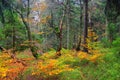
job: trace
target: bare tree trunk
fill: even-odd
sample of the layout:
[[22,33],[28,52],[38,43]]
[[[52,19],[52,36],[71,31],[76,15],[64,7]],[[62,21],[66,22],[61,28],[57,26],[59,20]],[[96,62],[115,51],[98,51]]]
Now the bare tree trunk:
[[79,51],[81,46],[81,41],[82,29],[82,24],[83,16],[82,18],[83,14],[83,9],[82,2],[83,1],[79,0],[80,4],[80,22],[79,27],[80,25],[79,29],[80,27],[79,31],[80,31],[78,34],[78,41],[77,45],[76,50]]
[[31,51],[33,56],[37,59],[38,55],[37,57],[37,53],[35,49],[33,48],[35,47],[33,41],[32,42],[32,37],[30,27],[29,21],[30,7],[30,0],[27,0],[27,17],[26,15],[27,21],[25,21],[25,17],[23,16],[22,12],[21,12],[15,8],[16,12],[17,11],[21,18],[23,23],[25,26],[27,31],[27,35],[29,43],[29,47]]
[[67,9],[66,8],[67,15],[67,49],[69,49],[70,39],[70,0],[67,0],[67,5],[66,3]]
[[1,3],[0,5],[0,11],[1,11],[0,13],[2,20],[3,25],[5,22],[3,11]]
[[[15,10],[19,14],[22,20],[23,24],[25,25],[27,32],[27,36],[29,41],[31,41],[32,40],[31,31],[29,26],[29,14],[30,14],[30,0],[27,0],[27,3],[28,5],[27,5],[27,21],[25,21],[25,17],[24,17],[24,14],[22,14],[22,11],[21,11],[15,7],[14,7],[14,5],[11,5],[11,8]],[[28,22],[27,22],[28,21]]]
[[109,35],[108,30],[108,20],[106,18],[106,30],[105,28],[106,39],[108,39],[108,33]]
[[61,54],[61,52],[60,52],[62,48],[62,34],[63,26],[63,22],[65,15],[64,10],[63,13],[62,17],[60,21],[59,28],[60,32],[59,33],[59,46],[57,51],[57,55],[60,56]]
[[26,28],[27,32],[28,40],[31,41],[32,39],[30,28],[28,24],[25,20],[22,14],[20,13],[19,13],[21,17],[22,21]]
[[88,0],[84,0],[84,8],[85,12],[84,17],[84,29],[83,42],[84,48],[83,46],[83,51],[88,52],[88,50],[86,46],[87,46],[87,40],[86,40],[88,36]]
[[29,47],[31,51],[33,56],[37,59],[37,53],[35,49],[34,50],[34,45],[33,45],[31,32],[29,22],[30,6],[30,0],[27,0],[27,4],[26,9],[27,9],[26,14],[27,22],[25,19],[24,15],[21,10],[22,9],[18,9],[18,8],[13,5],[15,4],[11,4],[8,0],[7,3],[10,4],[11,9],[15,10],[20,16],[22,20],[22,21],[25,26],[27,33],[27,35],[29,43]]
[[16,43],[15,34],[15,27],[13,27],[13,54],[15,54],[15,41]]
[[28,1],[27,5],[28,3],[27,11],[27,19],[28,23],[27,24],[28,36],[29,41],[32,41],[31,30],[30,29],[29,20],[30,8],[30,0],[28,0]]

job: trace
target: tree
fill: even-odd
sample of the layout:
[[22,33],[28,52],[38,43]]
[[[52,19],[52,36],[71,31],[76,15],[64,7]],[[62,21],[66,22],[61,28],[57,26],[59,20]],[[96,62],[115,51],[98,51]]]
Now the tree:
[[81,31],[77,34],[80,35],[78,37],[78,41],[76,49],[78,52],[80,50],[81,42],[82,37],[81,39],[82,35],[82,30],[83,18],[83,7],[82,0],[79,0],[80,12],[79,17],[80,15],[79,20],[79,27],[80,25],[79,29],[80,27],[79,31]]
[[84,0],[84,13],[85,11],[84,16],[84,28],[83,41],[84,48],[82,49],[86,52],[88,52],[87,48],[86,45],[87,47],[87,42],[88,30],[88,0]]
[[66,20],[67,32],[67,49],[69,49],[70,40],[69,36],[70,38],[70,13],[71,7],[70,2],[72,1],[68,0],[66,2]]
[[[113,35],[113,34],[114,33],[115,36],[116,34],[115,33],[118,32],[120,32],[115,30],[120,28],[114,25],[117,23],[117,19],[120,14],[120,5],[119,7],[120,3],[120,0],[107,0],[106,3],[105,10],[105,14],[107,18],[108,25],[106,30],[107,34],[108,41],[109,39],[111,44],[112,42],[115,38]],[[112,33],[112,34],[111,35],[111,33]],[[114,31],[114,32],[113,32],[113,31]]]
[[[30,27],[29,20],[30,22],[29,14],[30,16],[30,0],[25,1],[27,2],[18,1],[14,2],[7,1],[7,4],[11,5],[9,6],[10,8],[11,9],[18,14],[19,14],[20,17],[22,21],[25,26],[27,32],[28,42],[29,40],[28,44],[29,42],[29,47],[32,52],[33,55],[36,59],[37,57],[37,53],[35,49],[34,51],[34,44],[32,40],[32,37]],[[15,29],[14,27],[13,27],[13,32],[15,32],[14,28]],[[15,40],[15,39],[13,35],[13,40]],[[13,45],[14,47],[14,42]],[[14,35],[14,33],[12,34]],[[16,6],[16,4],[17,4],[17,5]]]

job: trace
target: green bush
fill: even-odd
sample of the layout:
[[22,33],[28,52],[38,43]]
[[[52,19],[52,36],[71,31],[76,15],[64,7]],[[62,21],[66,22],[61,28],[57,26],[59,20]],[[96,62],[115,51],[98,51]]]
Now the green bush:
[[67,71],[60,74],[60,80],[83,80],[81,75],[82,75],[78,69],[74,69],[73,71],[68,71],[67,73]]
[[112,47],[116,49],[116,51],[120,51],[120,38],[117,38],[117,39],[113,41],[112,45],[114,46]]
[[104,48],[109,48],[111,45],[110,41],[106,38],[102,38],[101,43],[102,43]]

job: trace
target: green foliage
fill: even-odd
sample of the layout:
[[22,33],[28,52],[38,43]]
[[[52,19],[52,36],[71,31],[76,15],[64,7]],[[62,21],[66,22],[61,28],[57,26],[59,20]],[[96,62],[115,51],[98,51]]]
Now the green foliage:
[[[104,59],[105,62],[100,64],[99,67],[100,69],[101,67],[101,71],[103,68],[104,72],[104,75],[100,77],[100,80],[104,80],[108,79],[113,80],[119,80],[120,76],[119,70],[120,66],[119,64],[120,64],[119,60],[120,60],[116,55],[114,52],[114,49],[109,49],[111,50],[107,50],[109,51],[105,54]],[[100,72],[99,71],[99,73],[100,73]]]
[[[3,35],[4,37],[2,40],[7,43],[3,43],[6,49],[7,46],[7,48],[11,48],[13,44],[10,43],[13,43],[13,26],[15,29],[15,34],[14,32],[15,40],[15,45],[17,46],[16,49],[19,49],[21,42],[22,44],[25,39],[25,35],[23,34],[25,34],[24,30],[21,29],[24,29],[20,23],[15,23],[14,25],[12,24],[6,24],[2,30],[4,32],[1,34],[5,34]],[[16,28],[16,26],[17,26],[17,27]],[[8,44],[9,44],[9,45],[8,46]]]
[[108,30],[109,34],[113,34],[116,35],[113,33],[116,33],[117,27],[115,23],[109,23],[108,26]]
[[119,70],[120,66],[118,60],[116,63],[115,56],[115,55],[106,54],[104,58],[104,61],[103,62],[99,62],[98,64],[89,63],[89,64],[85,66],[81,66],[80,69],[83,73],[84,76],[85,74],[85,80],[97,80],[95,79],[102,80],[108,80],[106,79],[111,80],[119,80],[120,76]]
[[4,28],[0,27],[0,45],[3,46],[4,46],[5,42],[4,43],[5,38],[5,34],[3,34],[3,29]]
[[102,38],[101,42],[104,48],[109,48],[111,45],[110,41],[106,38]]
[[59,33],[60,32],[59,27],[55,27],[54,29],[56,33]]
[[120,38],[116,38],[116,40],[114,40],[112,44],[113,46],[112,45],[113,51],[113,53],[117,56],[115,57],[120,58]]
[[60,75],[60,80],[85,80],[80,76],[82,75],[80,71],[77,69],[72,70],[74,71],[71,71],[67,72],[69,71],[64,72],[63,71]]
[[50,58],[55,58],[56,51],[54,49],[50,51],[46,53],[44,53],[41,57],[40,55],[40,59],[45,60],[52,59]]
[[120,38],[116,38],[116,40],[114,40],[112,44],[113,44],[113,48],[117,48],[115,49],[120,50]]
[[41,35],[33,33],[32,36],[33,40],[38,41],[40,43],[44,41],[44,39]]
[[4,28],[0,27],[0,40],[4,39],[5,37],[5,35],[3,33],[3,29]]

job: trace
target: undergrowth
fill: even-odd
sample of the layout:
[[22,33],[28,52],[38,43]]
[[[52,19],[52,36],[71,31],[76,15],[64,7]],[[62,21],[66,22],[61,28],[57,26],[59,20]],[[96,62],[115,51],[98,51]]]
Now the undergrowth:
[[[14,64],[15,60],[11,59],[9,55],[7,54],[0,53],[0,80],[7,80],[15,75],[14,76],[13,80],[118,80],[120,79],[120,75],[119,71],[120,67],[120,59],[118,51],[115,50],[117,49],[111,48],[100,48],[102,47],[95,49],[95,51],[93,50],[91,51],[95,53],[89,54],[81,51],[77,52],[73,50],[70,50],[62,49],[61,54],[62,54],[61,56],[56,58],[56,51],[54,50],[52,50],[43,54],[44,55],[40,55],[38,60],[36,60],[31,57],[28,57],[32,55],[26,54],[18,54],[17,58],[23,60],[27,65],[26,67],[21,65],[20,63],[15,63]],[[12,65],[10,68],[10,64]],[[9,78],[5,78],[8,77],[9,76]],[[19,68],[18,66],[19,64]],[[9,75],[8,74],[9,72]]]

